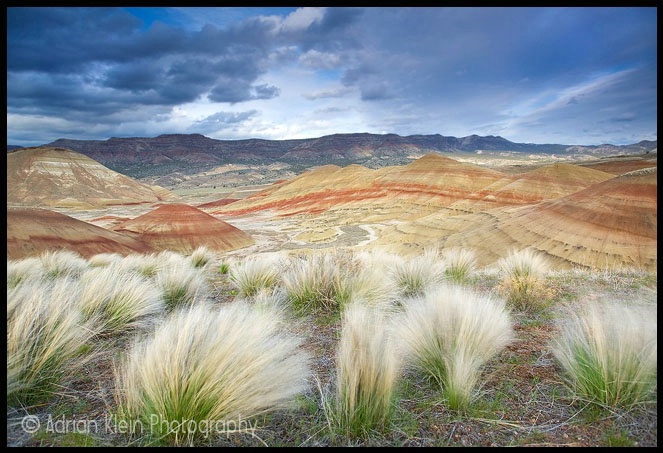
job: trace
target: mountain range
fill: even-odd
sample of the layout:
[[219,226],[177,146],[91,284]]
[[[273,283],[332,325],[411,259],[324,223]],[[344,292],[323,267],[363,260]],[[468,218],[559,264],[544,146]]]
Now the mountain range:
[[166,175],[175,171],[187,174],[199,173],[222,165],[233,164],[248,165],[280,163],[288,164],[296,174],[310,166],[330,164],[343,165],[358,164],[370,168],[407,164],[428,153],[499,153],[509,152],[528,154],[586,154],[594,156],[644,154],[657,150],[657,141],[644,141],[629,145],[594,145],[590,146],[549,144],[516,143],[499,136],[484,136],[472,135],[460,138],[438,134],[401,136],[394,134],[353,133],[349,134],[335,134],[317,138],[282,140],[247,139],[243,140],[217,140],[198,134],[167,134],[152,138],[111,138],[107,140],[82,140],[60,139],[41,146],[51,148],[64,148],[81,153],[111,169],[135,178]]

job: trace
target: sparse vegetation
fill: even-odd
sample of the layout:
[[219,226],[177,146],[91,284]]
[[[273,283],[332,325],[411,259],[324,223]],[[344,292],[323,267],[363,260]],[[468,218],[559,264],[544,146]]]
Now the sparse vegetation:
[[[538,274],[540,281],[554,288],[545,310],[519,310],[503,297],[502,274],[493,268],[475,269],[462,286],[449,286],[449,274],[417,296],[403,297],[392,272],[401,259],[379,252],[346,252],[318,252],[270,262],[282,280],[249,296],[240,295],[230,276],[208,266],[194,267],[190,258],[172,253],[89,259],[87,267],[46,280],[40,257],[21,263],[8,260],[8,445],[103,446],[152,445],[281,446],[656,446],[656,274],[626,269],[600,270],[576,269]],[[171,278],[185,283],[190,270],[215,292],[200,289],[192,301],[174,304],[172,310],[148,310],[132,324],[103,329],[103,310],[81,312],[80,297],[88,279],[96,275],[121,283],[127,274],[157,286],[158,274],[171,266],[178,269]],[[138,434],[117,431],[60,433],[44,429],[50,416],[91,420],[103,427],[109,417],[117,423],[140,420],[149,428],[150,417],[227,420],[231,411],[241,411],[245,429],[204,437],[175,422]],[[440,325],[438,356],[438,372],[427,372],[415,351],[413,338],[434,339],[430,325]],[[604,376],[574,377],[576,360],[625,365],[623,372],[613,365]],[[618,386],[608,391],[620,398],[601,401],[575,383],[582,379]],[[620,299],[617,315],[589,310],[590,301]],[[27,434],[20,425],[27,414],[40,418],[42,428]],[[301,289],[312,298],[301,305],[300,318],[288,317],[297,306],[293,297]],[[223,256],[220,261],[232,268],[258,256],[246,258]],[[140,303],[128,303],[120,312],[140,309]],[[651,308],[650,316],[639,316],[641,304]],[[590,359],[595,349],[608,358]],[[284,398],[265,397],[273,390]],[[162,308],[166,296],[158,292]],[[612,340],[601,343],[602,333]]]

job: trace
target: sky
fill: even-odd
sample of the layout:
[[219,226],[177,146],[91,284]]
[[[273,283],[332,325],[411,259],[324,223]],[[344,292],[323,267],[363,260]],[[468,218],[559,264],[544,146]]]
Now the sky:
[[199,134],[222,140],[257,138],[274,140],[312,138],[338,133],[440,134],[445,136],[496,135],[518,143],[550,143],[574,145],[625,144],[657,139],[657,9],[653,7],[312,7],[290,8],[238,7],[27,7],[7,7],[7,144],[33,147],[59,139],[106,140],[112,137],[155,137],[162,134]]

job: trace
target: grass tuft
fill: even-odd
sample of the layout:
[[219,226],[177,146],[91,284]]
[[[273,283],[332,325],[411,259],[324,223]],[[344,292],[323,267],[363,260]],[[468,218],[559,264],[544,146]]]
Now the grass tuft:
[[246,259],[242,261],[235,263],[230,270],[230,279],[237,288],[240,296],[248,297],[252,297],[262,290],[269,290],[273,289],[278,285],[279,281],[278,263],[273,259],[261,256]]
[[171,311],[180,306],[192,304],[207,297],[209,291],[206,278],[203,272],[200,268],[195,268],[187,258],[181,255],[173,253],[161,254],[162,258],[162,262],[154,278],[156,285],[160,290],[167,310]]
[[119,334],[138,329],[142,330],[150,327],[155,319],[165,313],[165,306],[161,292],[153,282],[135,272],[127,271],[121,266],[117,264],[112,264],[105,267],[93,268],[83,273],[80,279],[81,290],[79,300],[79,306],[85,318],[96,320],[97,324],[97,329],[100,335]]
[[393,413],[396,387],[401,370],[401,356],[397,351],[390,336],[388,318],[382,310],[357,302],[352,302],[344,309],[342,331],[336,354],[336,402],[332,418],[337,429],[343,434],[350,437],[365,437],[370,433],[387,429]]
[[567,306],[566,315],[560,325],[560,334],[553,342],[553,354],[564,369],[567,384],[578,397],[608,409],[617,408],[628,409],[640,403],[648,402],[654,397],[657,380],[657,333],[656,308],[643,305],[627,305],[615,302],[589,302],[580,309],[571,310]]
[[476,257],[473,250],[462,248],[451,248],[443,251],[442,256],[445,263],[445,276],[453,282],[461,284],[467,282],[471,275],[476,269]]
[[[191,445],[199,441],[206,434],[201,428],[205,425],[234,421],[239,425],[261,414],[289,406],[297,395],[306,389],[309,375],[308,356],[300,351],[301,340],[282,331],[278,313],[263,309],[259,310],[238,301],[213,310],[208,304],[192,306],[173,313],[168,320],[159,326],[151,337],[136,342],[126,357],[116,369],[116,385],[119,418],[126,420],[139,420],[145,426],[150,426],[153,440],[164,441],[177,445]],[[221,432],[207,432],[208,436],[228,434]]]
[[423,295],[430,287],[444,282],[446,278],[445,273],[445,267],[444,263],[440,257],[437,250],[430,249],[419,255],[411,258],[396,262],[393,269],[393,277],[403,297],[414,297]]
[[56,280],[47,280],[19,286],[7,290],[7,397],[10,404],[30,405],[45,402],[52,397],[67,375],[71,375],[72,371],[80,368],[91,356],[84,354],[88,349],[88,343],[95,334],[91,327],[92,323],[85,323],[77,306],[79,291],[78,282],[70,278],[60,278]]
[[551,302],[553,292],[546,286],[544,278],[550,267],[546,259],[542,254],[529,248],[519,251],[511,250],[507,256],[498,260],[497,265],[502,275],[502,280],[498,290],[506,299],[508,304],[515,309],[523,312],[536,313],[543,311]]
[[406,306],[400,322],[399,335],[407,349],[406,353],[411,364],[441,388],[443,395],[451,409],[460,411],[468,408],[479,380],[482,365],[497,354],[515,338],[510,317],[503,300],[480,295],[471,290],[456,286],[442,285],[431,290],[423,296],[411,300]]

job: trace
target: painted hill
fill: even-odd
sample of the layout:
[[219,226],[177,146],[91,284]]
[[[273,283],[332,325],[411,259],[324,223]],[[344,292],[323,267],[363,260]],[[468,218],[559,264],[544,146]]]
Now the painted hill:
[[455,216],[438,213],[417,220],[388,227],[374,244],[388,247],[402,252],[430,245],[471,248],[477,251],[480,265],[489,265],[513,248],[533,247],[549,256],[556,265],[563,267],[577,265],[604,268],[627,266],[656,270],[657,254],[657,172],[655,167],[635,171],[591,185],[587,188],[557,199],[522,206],[492,209],[472,214]]
[[7,259],[19,259],[31,256],[37,256],[46,251],[53,251],[63,249],[71,250],[87,258],[99,253],[117,253],[123,255],[134,253],[149,253],[154,250],[145,243],[137,239],[78,220],[63,214],[44,209],[30,208],[11,208],[7,207]]
[[174,203],[160,206],[152,211],[130,220],[125,221],[113,227],[113,230],[136,238],[147,243],[152,247],[158,250],[171,250],[183,253],[190,253],[201,245],[215,251],[227,251],[246,247],[255,243],[250,235],[229,224],[210,215],[194,207],[180,203]]
[[7,203],[20,206],[45,207],[91,208],[112,205],[151,203],[167,200],[175,200],[176,196],[164,188],[142,184],[126,176],[113,171],[83,154],[60,148],[25,148],[7,154]]
[[387,167],[375,170],[356,165],[344,167],[329,165],[310,170],[288,181],[273,186],[244,199],[215,210],[216,214],[239,215],[269,209],[281,215],[291,215],[304,212],[313,213],[343,210],[347,221],[359,221],[383,212],[383,219],[421,217],[459,200],[467,197],[504,177],[502,173],[472,164],[458,162],[433,153],[404,166]]

